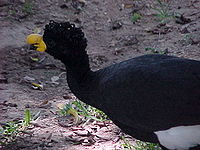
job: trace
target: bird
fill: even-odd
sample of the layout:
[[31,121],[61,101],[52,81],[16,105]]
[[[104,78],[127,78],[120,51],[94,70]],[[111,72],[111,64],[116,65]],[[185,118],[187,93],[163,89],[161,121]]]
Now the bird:
[[106,67],[95,71],[90,68],[89,60],[89,56],[87,52],[87,39],[82,29],[69,22],[57,22],[52,20],[45,25],[43,35],[35,34],[30,34],[25,41],[30,45],[34,45],[38,51],[46,52],[62,62],[66,68],[68,85],[73,94],[80,100],[103,111],[123,132],[139,140],[153,143],[157,143],[161,146],[163,150],[200,150],[200,61],[179,57],[161,54],[147,54],[135,57]]

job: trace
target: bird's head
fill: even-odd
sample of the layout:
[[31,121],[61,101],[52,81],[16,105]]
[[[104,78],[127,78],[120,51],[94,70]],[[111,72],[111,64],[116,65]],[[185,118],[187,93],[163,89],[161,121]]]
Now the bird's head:
[[44,32],[43,36],[38,34],[32,34],[28,36],[26,40],[28,44],[30,44],[36,47],[36,50],[43,52],[45,51],[57,59],[64,61],[67,59],[71,59],[75,56],[80,55],[84,52],[87,45],[87,40],[84,36],[84,34],[80,28],[76,27],[75,26],[75,25],[68,22],[64,22],[60,23],[54,21],[50,21],[50,23],[45,26]]

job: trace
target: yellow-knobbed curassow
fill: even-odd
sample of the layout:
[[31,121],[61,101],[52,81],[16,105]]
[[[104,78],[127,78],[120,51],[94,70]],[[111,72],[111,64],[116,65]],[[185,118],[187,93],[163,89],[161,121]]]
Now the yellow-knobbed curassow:
[[200,65],[200,61],[193,60],[171,56],[155,54],[144,55],[127,60],[93,72],[90,68],[88,56],[86,51],[87,41],[81,29],[68,22],[57,22],[51,21],[45,27],[43,35],[32,34],[27,37],[27,43],[35,45],[39,51],[45,51],[55,58],[60,60],[66,66],[67,72],[67,80],[70,88],[74,95],[82,101],[101,110],[106,113],[113,122],[126,133],[137,139],[154,143],[159,143],[163,149],[170,150],[200,150]]

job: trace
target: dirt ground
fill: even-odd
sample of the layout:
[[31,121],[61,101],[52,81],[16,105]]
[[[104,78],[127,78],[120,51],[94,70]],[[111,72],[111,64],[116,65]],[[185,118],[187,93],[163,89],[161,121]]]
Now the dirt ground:
[[[150,53],[161,53],[200,60],[200,53],[199,49],[200,45],[200,0],[161,0],[162,4],[157,0],[75,0],[49,0],[45,1],[33,0],[0,0],[0,102],[0,122],[22,119],[24,111],[27,107],[33,113],[40,112],[40,118],[28,129],[28,133],[19,138],[16,143],[4,149],[22,150],[75,150],[79,149],[83,150],[87,149],[104,150],[121,150],[123,142],[119,137],[122,134],[120,130],[110,122],[92,122],[85,125],[82,124],[69,127],[61,123],[63,118],[59,118],[57,114],[57,104],[66,103],[75,98],[67,86],[65,70],[64,66],[58,61],[46,54],[30,50],[26,44],[25,39],[27,35],[34,32],[41,33],[44,26],[50,20],[74,22],[78,26],[83,28],[88,40],[88,46],[87,48],[90,59],[91,68],[94,70],[140,55]],[[42,90],[33,88],[30,82],[34,82],[45,86]],[[79,144],[73,144],[76,139]],[[134,15],[140,17],[135,20]],[[59,76],[59,81],[54,79]]]

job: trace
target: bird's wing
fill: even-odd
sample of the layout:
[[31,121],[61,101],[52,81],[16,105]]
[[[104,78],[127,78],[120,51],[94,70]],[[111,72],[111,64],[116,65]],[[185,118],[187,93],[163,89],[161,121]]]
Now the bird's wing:
[[133,62],[128,62],[112,66],[112,67],[104,71],[102,79],[99,86],[101,96],[103,99],[101,108],[112,120],[116,120],[127,125],[153,131],[165,129],[179,125],[190,125],[200,123],[200,63],[197,61],[193,61],[185,59],[166,59],[165,61],[161,61],[134,65]]

